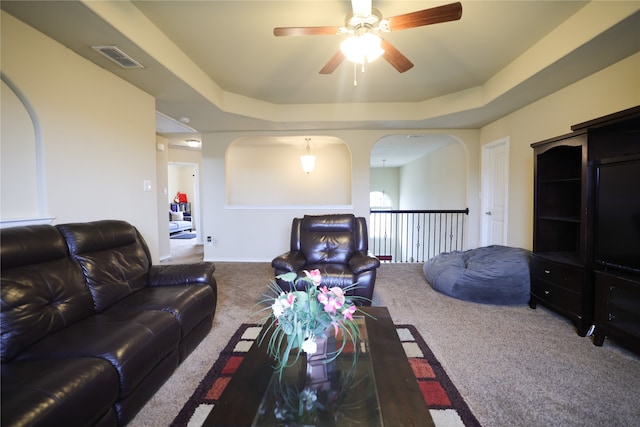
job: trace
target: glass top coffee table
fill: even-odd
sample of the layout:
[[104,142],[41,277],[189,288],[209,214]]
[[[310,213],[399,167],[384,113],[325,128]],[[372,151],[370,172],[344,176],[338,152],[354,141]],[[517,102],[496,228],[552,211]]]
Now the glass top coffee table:
[[286,369],[281,380],[274,372],[273,363],[266,350],[267,339],[260,345],[256,341],[235,373],[203,425],[208,426],[280,426],[295,425],[340,426],[430,426],[434,425],[389,313],[385,307],[364,307],[361,309],[375,318],[363,316],[359,319],[362,339],[358,345],[358,357],[354,360],[352,351],[346,351],[336,360],[327,364],[306,361],[304,354],[294,366]]

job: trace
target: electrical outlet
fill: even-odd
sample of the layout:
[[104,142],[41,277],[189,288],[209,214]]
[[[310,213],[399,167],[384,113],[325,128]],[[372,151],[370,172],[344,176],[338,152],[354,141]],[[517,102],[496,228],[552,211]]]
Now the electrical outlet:
[[206,238],[206,242],[207,246],[212,246],[214,245],[213,242],[212,236],[207,236]]

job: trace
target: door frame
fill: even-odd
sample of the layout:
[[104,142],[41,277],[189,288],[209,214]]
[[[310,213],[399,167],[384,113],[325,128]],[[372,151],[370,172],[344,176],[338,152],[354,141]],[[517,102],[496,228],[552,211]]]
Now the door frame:
[[489,231],[487,215],[484,214],[490,209],[490,202],[492,183],[493,171],[491,171],[490,152],[496,148],[504,146],[505,150],[504,163],[505,178],[504,185],[503,241],[500,243],[505,246],[507,242],[508,220],[509,169],[509,137],[507,136],[486,144],[482,147],[481,158],[481,215],[480,246],[486,246],[489,240],[488,231]]
[[192,206],[192,210],[195,214],[195,221],[196,244],[203,244],[203,239],[201,229],[201,224],[200,199],[200,178],[199,165],[198,163],[184,162],[171,162],[173,161],[167,163],[167,168],[172,166],[177,167],[192,167],[193,169],[194,179],[193,198],[191,202]]

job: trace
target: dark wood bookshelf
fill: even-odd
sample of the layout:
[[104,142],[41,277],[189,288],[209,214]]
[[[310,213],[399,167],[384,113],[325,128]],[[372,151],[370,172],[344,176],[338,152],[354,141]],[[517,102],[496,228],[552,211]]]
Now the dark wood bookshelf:
[[640,348],[640,277],[607,270],[594,262],[595,243],[595,196],[597,184],[594,165],[606,159],[621,159],[640,155],[640,106],[619,112],[572,126],[572,133],[531,144],[534,151],[534,211],[533,250],[530,267],[531,275],[531,292],[530,307],[535,308],[540,303],[573,320],[579,335],[584,336],[595,331],[594,344],[601,345],[607,335],[622,341],[634,350]]

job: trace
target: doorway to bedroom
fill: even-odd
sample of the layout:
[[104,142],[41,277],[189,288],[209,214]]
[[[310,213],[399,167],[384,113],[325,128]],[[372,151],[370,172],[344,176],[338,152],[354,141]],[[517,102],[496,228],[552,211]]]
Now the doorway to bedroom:
[[173,162],[168,164],[168,201],[171,212],[170,225],[170,253],[172,258],[193,250],[200,240],[198,234],[200,219],[198,214],[199,208],[198,164]]

